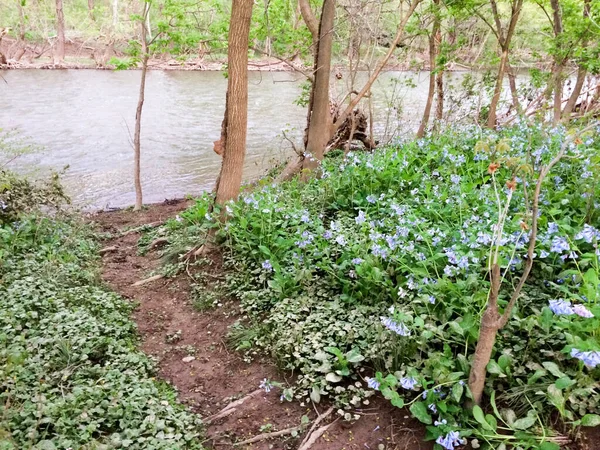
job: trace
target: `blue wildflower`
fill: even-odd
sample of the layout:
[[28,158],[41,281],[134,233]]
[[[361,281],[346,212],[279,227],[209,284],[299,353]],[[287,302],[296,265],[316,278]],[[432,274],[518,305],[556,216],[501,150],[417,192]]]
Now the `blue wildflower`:
[[358,215],[355,219],[355,222],[360,225],[366,222],[366,217],[364,211],[360,210]]
[[465,440],[460,438],[459,432],[455,431],[451,431],[445,436],[441,436],[436,439],[436,443],[440,445],[447,450],[454,450],[455,447],[464,444]]
[[417,380],[415,378],[411,377],[405,377],[400,379],[400,384],[403,389],[409,390],[413,390],[416,384],[417,384]]
[[437,409],[436,405],[432,403],[428,405],[428,409],[434,413],[435,414],[437,414]]
[[364,260],[360,258],[353,258],[351,262],[356,265],[361,264],[361,263],[365,261]]
[[370,195],[366,197],[367,202],[373,204],[377,202],[377,197],[373,195]]
[[461,177],[458,175],[455,174],[451,175],[451,180],[453,184],[459,184],[461,180]]
[[561,299],[557,300],[549,300],[549,306],[553,313],[557,315],[573,315],[574,313],[570,302]]
[[580,360],[590,369],[592,369],[599,365],[600,365],[600,352],[596,351],[580,351],[574,348],[571,351],[571,356]]
[[429,303],[434,304],[436,303],[436,300],[434,296],[433,295],[429,295],[428,298]]
[[368,387],[375,390],[379,390],[380,386],[380,383],[374,378],[366,378]]
[[328,230],[323,233],[323,238],[327,239],[328,240],[332,238],[333,236],[333,234],[331,230]]
[[267,378],[263,379],[259,385],[260,390],[261,389],[264,389],[266,393],[269,393],[272,388],[273,388],[273,385]]
[[566,238],[558,236],[555,236],[552,241],[551,247],[550,251],[555,253],[559,253],[559,254],[570,250],[570,246]]
[[580,240],[584,240],[588,243],[592,243],[593,239],[595,238],[600,240],[600,231],[593,227],[588,224],[585,224],[583,230],[576,235],[574,239]]
[[552,222],[548,224],[548,234],[555,234],[559,232],[559,229],[557,224],[553,222]]
[[273,269],[273,267],[269,260],[265,260],[262,264],[263,269],[267,270],[268,271],[272,271]]
[[335,240],[340,246],[344,246],[346,245],[346,241],[344,236],[342,235],[338,235]]
[[592,318],[595,316],[583,305],[579,304],[572,306],[572,311],[581,317],[586,318]]
[[387,328],[392,331],[401,336],[410,336],[410,331],[403,323],[399,323],[388,317],[381,317],[380,319],[382,324]]
[[434,426],[446,425],[448,420],[444,419],[440,421],[436,420],[434,423]]

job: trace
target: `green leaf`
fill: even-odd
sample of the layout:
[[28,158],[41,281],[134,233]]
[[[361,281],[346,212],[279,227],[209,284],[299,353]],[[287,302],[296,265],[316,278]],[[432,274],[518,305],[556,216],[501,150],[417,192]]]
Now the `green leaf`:
[[462,383],[457,383],[453,385],[452,390],[452,396],[454,400],[459,404],[464,391],[464,387]]
[[362,361],[366,358],[359,352],[359,350],[355,348],[352,349],[346,354],[346,358],[348,362],[353,363],[357,363]]
[[336,383],[342,380],[342,377],[332,372],[331,372],[326,375],[326,380],[332,383]]
[[392,405],[399,408],[403,408],[404,406],[404,400],[403,398],[398,396],[398,397],[392,399],[391,402]]
[[414,417],[418,419],[421,422],[427,424],[432,424],[432,418],[428,412],[427,407],[424,402],[416,402],[410,406],[410,410]]
[[321,398],[320,393],[320,389],[317,387],[313,387],[310,396],[311,400],[315,403],[319,403]]
[[490,431],[494,431],[494,430],[491,425],[487,422],[483,411],[478,405],[475,405],[472,412],[475,419],[483,428]]
[[556,388],[560,390],[563,390],[569,387],[570,387],[576,383],[576,381],[571,379],[567,376],[568,377],[563,377],[558,379],[555,383]]
[[511,362],[511,357],[505,354],[502,354],[498,359],[498,364],[502,369],[504,372],[508,368]]
[[600,415],[592,414],[587,414],[582,417],[581,422],[581,426],[592,427],[599,426],[600,424]]
[[496,418],[492,415],[490,414],[486,414],[485,419],[486,417],[486,422],[491,426],[494,432],[496,431],[497,427],[497,422]]
[[493,390],[490,399],[490,403],[494,412],[494,413],[498,419],[503,420],[501,415],[497,407],[495,399],[496,393],[495,395],[495,390]]
[[501,377],[506,377],[506,376],[501,366],[496,362],[492,360],[488,363],[487,368],[488,373],[498,375]]
[[551,374],[558,378],[561,378],[566,376],[560,369],[556,363],[547,361],[542,363],[543,367],[547,369]]
[[452,330],[453,331],[461,336],[465,335],[464,334],[464,331],[460,324],[455,321],[451,321],[453,322],[449,322],[449,326]]
[[513,425],[512,423],[512,428],[520,430],[525,430],[533,426],[537,419],[534,412],[534,414],[529,414],[525,417],[514,421]]
[[564,416],[564,410],[565,400],[561,390],[554,385],[548,385],[548,398],[551,404],[555,406],[559,411]]

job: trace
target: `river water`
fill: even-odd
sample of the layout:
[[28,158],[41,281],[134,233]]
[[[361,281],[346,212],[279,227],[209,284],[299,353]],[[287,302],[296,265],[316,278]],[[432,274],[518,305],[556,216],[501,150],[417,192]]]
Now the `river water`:
[[[7,167],[28,174],[40,174],[70,166],[62,179],[76,206],[87,208],[119,207],[133,204],[135,198],[132,179],[133,163],[132,138],[140,74],[139,70],[118,72],[86,70],[20,70],[0,72],[0,88],[0,129],[17,129],[26,140],[42,149],[21,157]],[[219,139],[227,81],[220,72],[149,71],[142,125],[142,178],[145,203],[156,202],[212,189],[220,167],[221,158],[213,152],[213,141]],[[250,72],[249,87],[249,120],[247,154],[244,172],[246,181],[258,177],[274,162],[292,155],[291,146],[282,136],[282,130],[299,145],[306,118],[306,109],[294,104],[302,92],[302,77],[293,73],[281,72]],[[375,135],[381,138],[392,135],[396,128],[418,124],[427,93],[427,74],[386,72],[373,88]],[[347,80],[336,82],[334,93],[344,93]],[[408,87],[404,84],[408,80],[416,84]]]

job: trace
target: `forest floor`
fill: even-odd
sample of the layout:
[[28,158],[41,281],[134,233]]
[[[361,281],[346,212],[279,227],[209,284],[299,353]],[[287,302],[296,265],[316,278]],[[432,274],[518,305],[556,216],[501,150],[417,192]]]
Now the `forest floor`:
[[[274,388],[268,393],[258,389],[262,379],[284,382],[294,376],[279,371],[273,361],[266,357],[259,357],[248,363],[227,345],[228,328],[240,318],[236,299],[222,298],[218,308],[199,311],[192,304],[192,279],[186,273],[137,286],[133,284],[147,278],[161,263],[155,251],[139,256],[137,244],[140,234],[135,230],[144,225],[163,221],[190,206],[187,201],[164,201],[135,214],[126,210],[96,213],[91,218],[100,230],[112,236],[101,244],[111,250],[102,256],[102,277],[110,288],[139,305],[133,317],[139,329],[141,349],[157,359],[160,377],[172,384],[178,391],[180,400],[204,419],[216,414],[236,400],[247,399],[223,418],[207,423],[205,447],[214,448],[227,448],[255,436],[301,426],[296,438],[288,432],[281,436],[235,447],[258,449],[298,449],[319,414],[324,415],[329,406],[280,401],[281,390]],[[315,429],[330,425],[311,446],[312,450],[391,449],[405,450],[432,449],[432,444],[423,442],[424,428],[410,417],[410,413],[393,407],[382,399],[375,398],[367,408],[355,412],[362,417],[352,425],[339,419],[335,411],[321,421]],[[223,279],[222,261],[219,252],[210,255],[211,264],[194,270],[203,272],[206,278],[216,280]],[[302,416],[307,416],[311,421],[301,427]]]

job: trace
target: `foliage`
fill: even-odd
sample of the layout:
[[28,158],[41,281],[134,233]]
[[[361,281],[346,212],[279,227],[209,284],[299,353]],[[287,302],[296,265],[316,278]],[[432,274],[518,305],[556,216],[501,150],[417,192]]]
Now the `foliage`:
[[[440,136],[400,144],[376,153],[351,153],[344,159],[325,160],[323,179],[262,186],[225,207],[228,220],[219,232],[228,255],[230,292],[238,296],[247,319],[242,348],[261,348],[273,354],[284,368],[298,372],[295,396],[318,401],[327,395],[346,408],[367,402],[375,387],[397,407],[408,406],[415,417],[428,425],[428,437],[450,449],[466,436],[477,438],[482,446],[517,443],[522,447],[556,449],[549,425],[558,417],[571,426],[594,423],[600,414],[599,369],[590,358],[600,350],[599,262],[600,216],[597,192],[600,187],[598,141],[595,136],[579,136],[543,186],[541,201],[542,209],[534,269],[509,323],[499,333],[486,385],[490,406],[470,412],[462,406],[470,396],[466,382],[488,292],[487,261],[499,215],[497,199],[512,196],[501,238],[500,263],[505,278],[499,302],[505,306],[511,285],[520,276],[528,234],[526,213],[536,170],[551,159],[566,137],[566,129],[519,124],[496,133],[475,128],[449,131]],[[186,215],[207,211],[205,201],[199,201]],[[493,177],[511,188],[495,190]],[[183,220],[173,238],[193,223]],[[214,218],[203,226],[220,223]],[[364,376],[376,370],[372,379]]]
[[3,381],[0,396],[3,411],[0,423],[1,449],[64,449],[68,448],[95,449],[123,448],[140,449],[199,449],[200,420],[176,404],[174,389],[154,379],[155,371],[153,362],[136,349],[135,326],[129,317],[134,305],[99,286],[96,262],[96,245],[87,226],[69,220],[31,216],[0,226],[0,376]]

